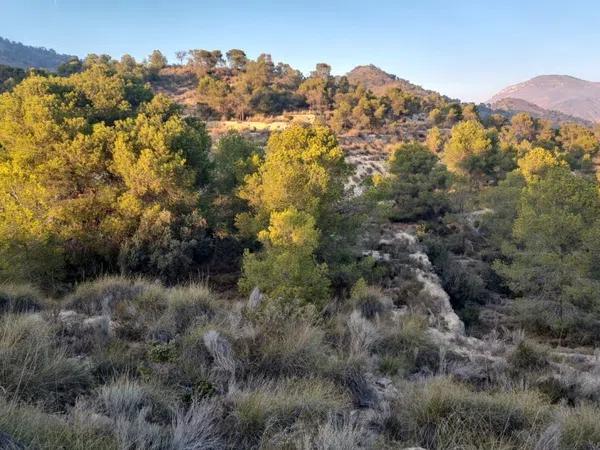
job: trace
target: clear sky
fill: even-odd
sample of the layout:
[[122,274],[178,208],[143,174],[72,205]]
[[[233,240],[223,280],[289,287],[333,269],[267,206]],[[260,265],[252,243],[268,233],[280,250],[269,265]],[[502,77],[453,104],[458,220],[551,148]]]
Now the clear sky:
[[505,86],[542,74],[566,74],[600,82],[600,0],[446,0],[369,0],[231,0],[227,1],[179,0],[0,0],[0,36],[38,46],[53,48],[59,52],[84,56],[88,53],[108,53],[117,58],[125,52],[141,59],[157,47],[173,61],[175,50],[194,48],[220,49],[241,48],[252,58],[263,52],[272,54],[274,60],[287,62],[306,73],[320,61],[331,63],[334,73],[341,75],[356,65],[372,63],[424,87],[465,100],[483,101]]

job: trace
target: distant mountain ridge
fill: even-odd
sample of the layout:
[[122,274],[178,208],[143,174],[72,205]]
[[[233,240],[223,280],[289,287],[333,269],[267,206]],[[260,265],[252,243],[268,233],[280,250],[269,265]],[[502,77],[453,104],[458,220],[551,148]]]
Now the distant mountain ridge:
[[493,109],[502,111],[507,113],[511,116],[520,112],[525,112],[533,116],[531,117],[545,119],[550,121],[555,125],[559,125],[564,123],[573,122],[582,124],[588,126],[592,124],[592,122],[588,120],[563,113],[558,111],[545,109],[538,106],[525,100],[511,97],[507,97],[497,101],[492,104]]
[[509,98],[523,100],[546,110],[552,110],[593,122],[600,122],[600,82],[587,81],[566,75],[542,75],[521,83],[509,86],[495,95],[489,100],[490,104],[494,105],[502,100]]
[[35,47],[16,42],[0,37],[0,65],[25,69],[32,68],[36,68],[51,71],[55,71],[62,64],[74,56],[63,54],[59,54],[54,50],[41,47]]

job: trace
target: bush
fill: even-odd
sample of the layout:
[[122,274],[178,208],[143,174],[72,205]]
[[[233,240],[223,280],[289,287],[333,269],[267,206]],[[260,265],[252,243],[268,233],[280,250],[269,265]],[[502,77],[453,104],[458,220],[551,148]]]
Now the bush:
[[329,381],[317,379],[305,379],[289,378],[276,381],[261,380],[251,383],[245,389],[231,393],[229,399],[232,409],[232,415],[242,442],[251,443],[258,443],[267,429],[271,432],[282,429],[289,426],[298,420],[306,422],[314,422],[324,419],[328,413],[344,410],[350,406],[349,398]]
[[426,334],[427,326],[427,322],[426,318],[420,315],[410,314],[402,317],[398,323],[393,323],[384,327],[382,331],[383,335],[378,344],[374,349],[375,353],[383,357],[387,365],[393,360],[392,364],[399,369],[403,369],[404,374],[414,372],[418,369],[426,368],[429,372],[436,372],[439,364],[439,353],[438,349],[428,338]]
[[306,429],[296,440],[296,448],[304,448],[320,450],[353,450],[359,448],[372,448],[372,436],[367,429],[366,424],[360,421],[357,416],[341,415],[334,415],[330,414],[326,422],[320,425],[316,430],[310,429]]
[[364,361],[351,358],[347,360],[334,360],[327,369],[326,376],[348,391],[351,396],[354,406],[358,408],[370,408],[376,406],[378,399],[378,395],[369,383],[363,371]]
[[247,343],[248,351],[248,362],[252,369],[268,377],[277,376],[298,376],[319,374],[326,364],[327,358],[331,353],[331,349],[325,341],[325,334],[316,324],[316,316],[313,305],[301,305],[300,301],[282,302],[265,300],[258,311],[247,311],[246,315],[254,326],[255,332],[254,338]]
[[363,317],[359,311],[353,311],[347,322],[349,333],[350,354],[354,357],[368,357],[372,349],[379,340],[380,336],[378,330],[373,324]]
[[531,392],[506,392],[493,394],[471,391],[464,386],[445,379],[436,379],[419,387],[411,388],[392,404],[391,413],[385,424],[387,434],[394,439],[432,449],[467,448],[479,449],[500,448],[529,448],[545,425],[548,418],[548,405],[542,402],[539,396]]
[[0,285],[0,313],[15,313],[34,312],[42,310],[47,306],[47,301],[39,291],[31,286],[27,285]]
[[559,441],[559,450],[588,450],[600,448],[600,409],[596,407],[584,406],[567,412],[561,423],[561,429]]
[[20,399],[38,401],[60,406],[73,403],[77,396],[87,390],[91,385],[92,380],[90,374],[89,366],[81,361],[67,356],[65,349],[57,346],[53,342],[50,327],[40,318],[29,315],[21,316],[5,315],[0,320],[0,384],[4,389],[6,393]]
[[214,402],[204,401],[199,403],[195,403],[185,412],[181,410],[177,411],[173,424],[171,447],[174,450],[218,450],[226,448],[223,437],[223,431],[219,429],[220,419],[220,411]]
[[450,297],[452,306],[457,310],[461,310],[470,305],[484,303],[488,296],[488,292],[485,289],[485,283],[479,273],[471,269],[465,268],[450,251],[448,247],[449,244],[439,239],[430,239],[426,242],[427,250],[427,254],[441,280],[444,289]]
[[114,432],[121,448],[158,449],[166,448],[169,437],[168,432],[163,425],[171,423],[173,399],[163,390],[159,390],[149,385],[145,385],[127,378],[121,378],[99,388],[95,407],[104,415],[110,418]]
[[77,450],[117,450],[118,446],[114,438],[102,428],[95,426],[93,422],[69,422],[62,416],[45,413],[35,407],[9,402],[0,397],[0,429],[7,433],[16,441],[22,444],[27,448]]
[[172,288],[168,290],[167,305],[167,309],[163,318],[165,321],[173,327],[173,331],[177,333],[183,331],[200,318],[211,317],[214,313],[214,308],[215,298],[206,285],[193,283],[186,286]]
[[101,411],[109,417],[116,418],[123,417],[129,419],[134,419],[142,408],[151,408],[150,399],[144,387],[136,382],[124,378],[103,386],[99,389],[98,396],[98,400]]
[[379,288],[371,286],[367,286],[364,280],[361,277],[351,290],[350,305],[353,309],[358,309],[365,318],[370,319],[381,315],[390,309],[392,305],[391,300],[385,297]]
[[289,323],[283,328],[276,330],[263,329],[255,342],[258,346],[251,349],[251,362],[255,364],[258,371],[266,375],[282,375],[286,376],[297,375],[305,375],[319,371],[327,356],[327,347],[323,340],[323,332],[317,328],[307,324],[299,323]]
[[102,314],[111,316],[116,309],[117,305],[123,302],[134,302],[138,305],[143,305],[151,309],[156,306],[164,296],[164,290],[159,284],[147,282],[140,279],[132,279],[115,276],[107,276],[90,282],[86,282],[78,285],[74,293],[67,297],[66,302],[66,307],[88,315],[97,315]]
[[507,360],[513,370],[517,373],[524,371],[536,371],[541,370],[547,367],[549,355],[547,350],[532,342],[527,340],[522,340],[517,346],[512,353],[508,356]]

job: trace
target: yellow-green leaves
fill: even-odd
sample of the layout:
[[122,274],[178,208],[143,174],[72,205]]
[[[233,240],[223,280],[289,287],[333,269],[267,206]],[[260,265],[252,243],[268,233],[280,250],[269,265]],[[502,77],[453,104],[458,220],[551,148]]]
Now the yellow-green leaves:
[[314,255],[319,246],[320,233],[335,214],[331,208],[342,198],[344,181],[347,171],[342,152],[333,133],[325,127],[292,126],[283,131],[272,135],[268,143],[264,162],[257,172],[247,177],[246,182],[240,192],[240,197],[247,200],[253,214],[239,214],[236,222],[239,228],[248,235],[255,233],[264,246],[264,251],[255,254],[245,253],[243,267],[244,275],[239,285],[246,290],[259,286],[270,298],[297,299],[309,302],[321,303],[326,300],[329,283],[326,277],[326,266],[317,263]]
[[257,286],[273,300],[300,300],[321,305],[327,300],[329,285],[326,265],[316,263],[313,253],[318,244],[319,231],[315,229],[315,219],[309,214],[291,207],[282,212],[272,212],[268,228],[259,232],[259,238],[266,248],[261,252],[253,254],[246,252],[244,256],[243,267],[243,275],[240,281],[241,289],[248,292]]
[[480,122],[474,120],[470,120],[459,123],[452,128],[451,136],[445,147],[444,161],[450,171],[463,175],[468,175],[473,164],[473,160],[491,150],[492,143],[485,129]]
[[317,220],[327,205],[341,197],[347,169],[343,157],[343,153],[333,133],[325,127],[305,127],[299,126],[292,126],[281,132],[273,134],[270,138],[267,147],[265,160],[258,172],[247,178],[246,184],[240,192],[240,196],[248,201],[251,207],[260,215],[268,217],[271,211],[279,211],[292,206],[313,215]]
[[524,156],[518,160],[518,166],[521,173],[527,181],[532,181],[538,179],[545,174],[547,170],[553,167],[567,166],[566,162],[560,160],[551,152],[545,149],[538,147],[531,150]]
[[[175,228],[198,208],[199,188],[206,180],[207,152],[210,141],[202,125],[182,118],[166,98],[158,96],[138,109],[138,104],[148,99],[148,92],[138,80],[114,73],[107,66],[95,65],[86,71],[69,77],[28,77],[11,92],[0,96],[0,253],[0,275],[19,278],[24,274],[33,281],[48,281],[49,263],[54,275],[58,266],[89,275],[95,271],[114,267],[119,253],[135,234],[139,239],[142,218],[151,210],[154,216],[178,218],[159,222]],[[28,272],[20,265],[41,266]],[[42,254],[48,261],[35,259]]]

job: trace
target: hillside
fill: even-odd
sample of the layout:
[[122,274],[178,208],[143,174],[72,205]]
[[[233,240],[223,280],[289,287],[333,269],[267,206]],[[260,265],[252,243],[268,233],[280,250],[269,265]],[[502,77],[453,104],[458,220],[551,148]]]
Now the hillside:
[[372,90],[375,94],[380,95],[384,93],[388,89],[392,87],[396,87],[414,94],[424,96],[435,92],[427,90],[404,79],[402,79],[393,74],[388,73],[374,65],[370,64],[368,65],[359,65],[346,74],[349,82],[355,85],[362,84],[368,89]]
[[511,116],[520,112],[525,112],[536,118],[545,119],[551,121],[554,125],[558,125],[571,122],[580,123],[583,125],[591,125],[591,121],[553,110],[544,109],[538,106],[525,100],[511,97],[507,97],[494,102],[491,106],[493,109],[503,111],[507,113]]
[[493,104],[503,99],[510,98],[524,100],[544,109],[553,110],[594,122],[600,121],[600,82],[592,82],[565,75],[543,75],[524,82],[507,87],[491,98],[488,103]]
[[0,65],[26,69],[31,68],[46,69],[44,70],[54,71],[62,64],[68,61],[72,56],[58,53],[54,50],[41,47],[35,47],[16,42],[0,37]]
[[[0,97],[0,449],[127,450],[276,450],[417,449],[600,450],[600,279],[598,275],[600,183],[594,163],[600,153],[600,130],[567,123],[554,129],[530,116],[506,120],[512,113],[453,101],[368,65],[353,70],[349,80],[331,75],[330,66],[321,62],[309,76],[265,54],[250,60],[241,50],[194,50],[186,63],[172,66],[158,50],[142,62],[93,55],[57,76],[26,76],[24,69],[0,69],[5,91]],[[510,109],[570,117],[509,97],[495,103]]]

